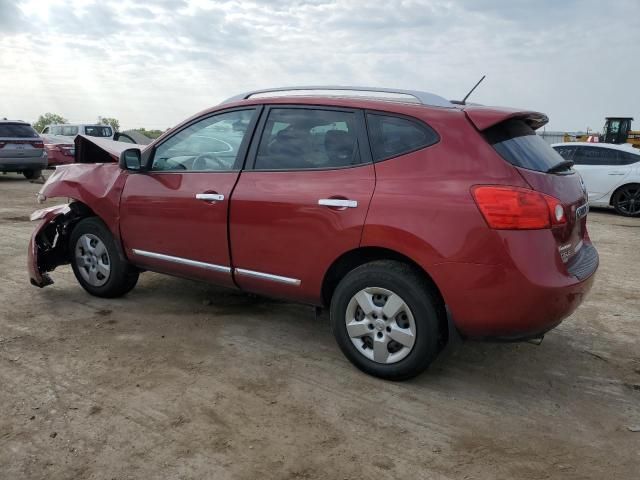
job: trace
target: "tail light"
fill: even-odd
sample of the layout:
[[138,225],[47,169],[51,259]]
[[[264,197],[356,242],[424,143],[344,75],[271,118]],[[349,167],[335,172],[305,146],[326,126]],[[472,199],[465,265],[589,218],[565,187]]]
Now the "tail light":
[[3,148],[6,144],[6,142],[2,141],[0,141],[0,148]]
[[41,142],[31,142],[33,147],[36,148],[44,148],[44,144],[41,140]]
[[472,189],[473,198],[490,228],[499,229],[517,230],[524,229],[544,229],[564,225],[567,221],[564,208],[558,199],[533,190],[518,187],[506,186],[477,186]]

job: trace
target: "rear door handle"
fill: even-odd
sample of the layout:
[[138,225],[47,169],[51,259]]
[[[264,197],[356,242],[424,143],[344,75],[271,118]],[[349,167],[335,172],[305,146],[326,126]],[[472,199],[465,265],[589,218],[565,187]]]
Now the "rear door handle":
[[224,199],[224,195],[220,194],[208,193],[201,193],[194,195],[197,200],[209,201],[210,202],[219,201],[223,201]]
[[331,207],[354,208],[358,207],[358,203],[356,200],[340,199],[335,199],[330,198],[330,199],[318,199],[318,205]]

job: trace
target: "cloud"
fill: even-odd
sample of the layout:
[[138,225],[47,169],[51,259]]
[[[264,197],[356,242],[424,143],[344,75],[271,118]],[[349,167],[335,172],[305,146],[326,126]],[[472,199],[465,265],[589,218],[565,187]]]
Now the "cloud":
[[632,47],[640,42],[640,31],[635,24],[637,12],[633,0],[619,0],[603,8],[595,1],[449,0],[400,0],[393,2],[319,0],[241,1],[102,0],[94,1],[73,0],[73,6],[39,5],[32,0],[18,4],[0,1],[0,34],[4,49],[0,57],[0,89],[15,93],[3,102],[1,115],[33,119],[43,111],[57,111],[74,120],[90,120],[100,115],[118,117],[124,126],[166,127],[237,92],[269,86],[301,84],[330,84],[375,85],[433,91],[449,98],[461,98],[483,73],[488,78],[473,96],[473,101],[538,109],[550,114],[552,128],[570,129],[598,128],[606,114],[634,114],[640,118],[640,96],[633,95],[640,68],[632,58]]

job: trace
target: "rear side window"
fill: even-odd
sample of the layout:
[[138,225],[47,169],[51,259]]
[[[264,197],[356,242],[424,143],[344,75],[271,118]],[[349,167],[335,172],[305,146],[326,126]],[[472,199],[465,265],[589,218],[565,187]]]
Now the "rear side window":
[[61,127],[63,136],[74,136],[78,134],[78,127],[76,126],[63,126],[64,127]]
[[564,161],[563,157],[548,144],[528,125],[523,120],[513,119],[501,123],[488,129],[484,133],[487,140],[502,157],[514,166],[541,172],[546,172],[551,168]]
[[573,160],[578,165],[619,165],[618,152],[617,150],[600,147],[578,147]]
[[439,138],[436,132],[425,124],[402,117],[369,113],[367,117],[367,123],[372,151],[374,161],[380,161],[427,147],[437,142]]
[[255,170],[288,170],[311,169],[329,169],[353,166],[361,163],[358,145],[358,118],[354,112],[314,109],[272,108],[269,113],[259,146],[255,164]]
[[7,123],[3,124],[0,124],[0,137],[21,138],[37,138],[40,136],[38,134],[31,126],[23,124],[16,124]]
[[627,165],[635,163],[640,162],[640,155],[632,153],[623,152],[619,152],[621,165]]
[[112,137],[112,131],[111,127],[107,126],[85,126],[85,133],[87,136],[102,137]]

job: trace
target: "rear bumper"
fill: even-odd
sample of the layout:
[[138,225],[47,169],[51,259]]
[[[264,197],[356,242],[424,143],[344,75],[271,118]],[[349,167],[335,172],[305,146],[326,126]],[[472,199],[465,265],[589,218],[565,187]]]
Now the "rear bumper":
[[573,262],[572,267],[563,264],[554,244],[550,250],[542,232],[531,235],[525,243],[513,241],[519,232],[505,232],[505,245],[509,254],[508,260],[502,265],[490,265],[463,263],[444,263],[431,268],[430,272],[441,291],[458,330],[467,337],[512,340],[532,338],[549,331],[574,312],[591,289],[598,264],[598,255],[596,250],[586,238],[584,262]]
[[9,172],[21,172],[27,170],[35,170],[46,169],[48,162],[48,158],[46,154],[38,157],[5,158],[0,158],[0,171]]

